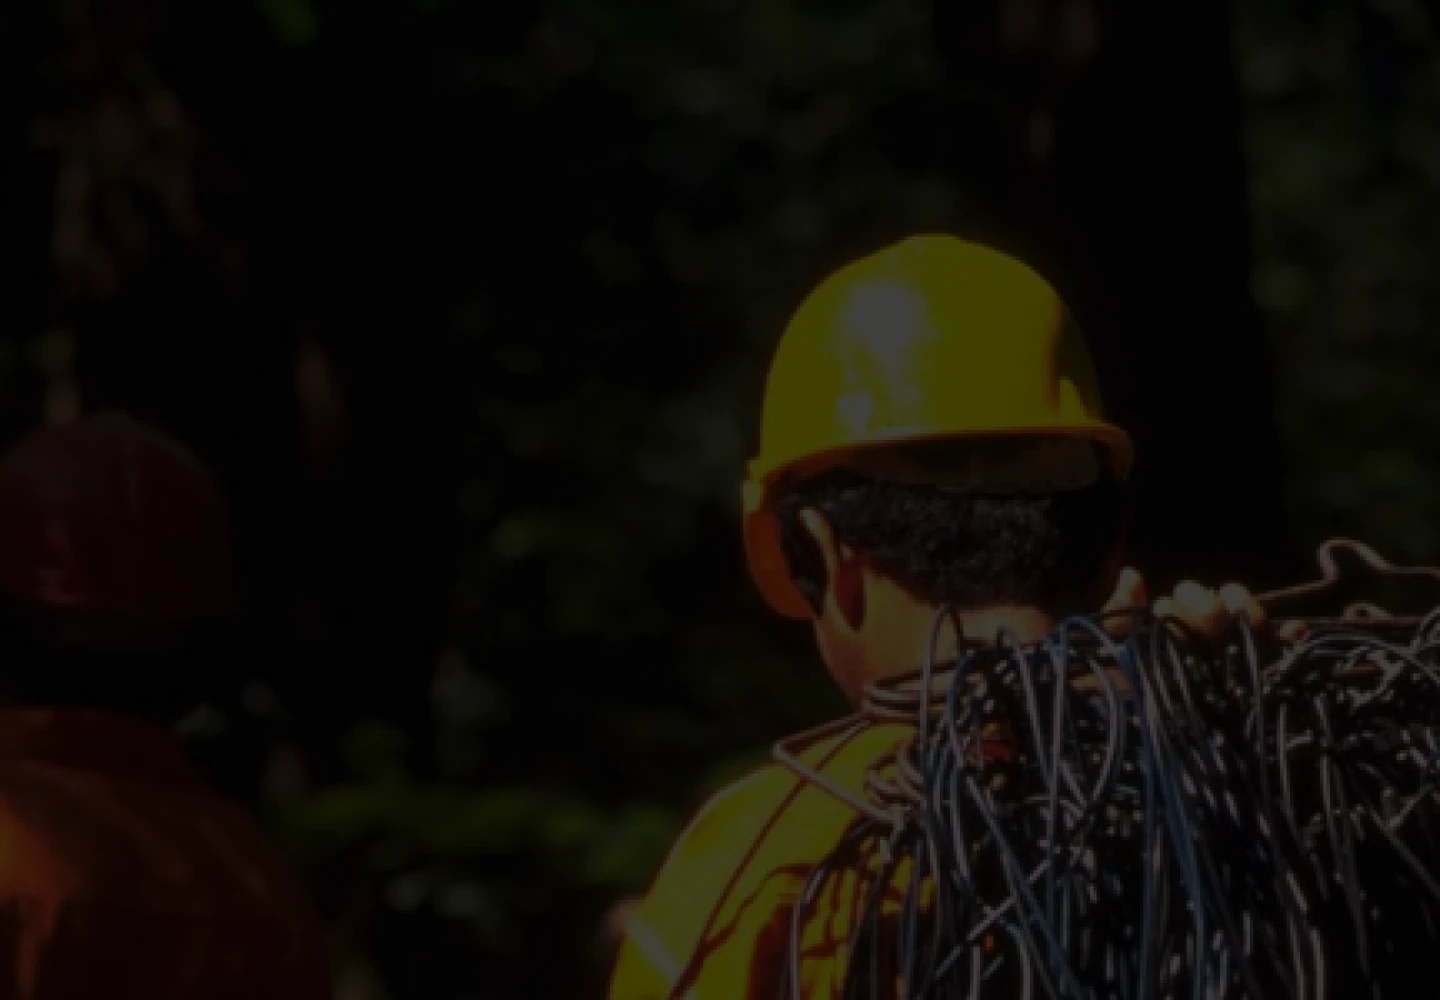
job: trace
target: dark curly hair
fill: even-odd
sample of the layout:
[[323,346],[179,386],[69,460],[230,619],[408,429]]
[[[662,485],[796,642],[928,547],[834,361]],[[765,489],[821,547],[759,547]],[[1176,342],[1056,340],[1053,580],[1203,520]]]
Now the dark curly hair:
[[1105,578],[1123,536],[1128,514],[1124,485],[1104,473],[1091,485],[1055,491],[1003,491],[891,482],[841,468],[789,485],[777,500],[782,542],[793,580],[812,607],[819,607],[826,583],[821,553],[799,521],[802,510],[813,507],[828,521],[838,540],[865,554],[881,572],[917,598],[936,605],[948,602],[962,609],[1012,605],[1036,607],[1058,614],[1096,611],[1110,582]]

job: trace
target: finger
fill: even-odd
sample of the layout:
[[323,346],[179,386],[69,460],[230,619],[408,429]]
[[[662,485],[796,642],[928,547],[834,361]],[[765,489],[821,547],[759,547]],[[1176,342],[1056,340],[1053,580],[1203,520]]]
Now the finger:
[[1175,588],[1174,599],[1182,619],[1190,626],[1206,634],[1212,635],[1219,631],[1223,621],[1224,609],[1215,592],[1192,580],[1185,580]]
[[1249,589],[1240,584],[1232,582],[1221,588],[1216,594],[1224,610],[1233,615],[1244,615],[1252,627],[1260,627],[1265,623],[1266,615],[1263,607]]
[[1195,616],[1179,603],[1175,597],[1167,596],[1156,600],[1152,607],[1152,613],[1157,622],[1164,624],[1181,623],[1192,628],[1198,628],[1194,621]]
[[1133,626],[1134,615],[1125,613],[1148,605],[1148,590],[1142,574],[1132,567],[1126,567],[1121,572],[1117,580],[1114,590],[1102,609],[1105,629],[1112,634],[1123,634]]
[[1133,567],[1126,567],[1120,573],[1113,591],[1105,606],[1106,611],[1130,609],[1147,603],[1147,588],[1142,574]]
[[1164,597],[1155,601],[1152,610],[1156,619],[1163,621],[1167,619],[1182,619],[1183,615],[1175,600],[1171,597]]

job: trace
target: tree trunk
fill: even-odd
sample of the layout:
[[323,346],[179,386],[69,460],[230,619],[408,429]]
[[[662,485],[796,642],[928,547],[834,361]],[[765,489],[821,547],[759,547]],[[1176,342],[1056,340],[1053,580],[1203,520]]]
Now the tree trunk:
[[955,85],[999,100],[1010,148],[998,153],[1023,180],[1007,194],[1027,256],[1059,285],[1089,336],[1113,417],[1133,432],[1136,442],[1134,556],[1160,584],[1185,575],[1216,583],[1232,577],[1259,585],[1284,576],[1290,564],[1283,540],[1283,477],[1267,344],[1249,290],[1249,224],[1239,105],[1231,61],[1228,13],[1223,4],[1097,6],[1085,0],[994,0],[990,5],[938,5],[941,45]]

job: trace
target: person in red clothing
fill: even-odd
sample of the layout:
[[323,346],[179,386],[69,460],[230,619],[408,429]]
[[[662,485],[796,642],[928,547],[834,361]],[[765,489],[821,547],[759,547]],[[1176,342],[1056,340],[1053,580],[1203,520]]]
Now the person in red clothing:
[[30,434],[0,460],[0,995],[10,1000],[205,998],[209,1000],[322,1000],[333,993],[323,928],[301,885],[245,813],[205,786],[169,728],[197,701],[237,603],[226,505],[210,475],[179,442],[120,413],[105,413]]

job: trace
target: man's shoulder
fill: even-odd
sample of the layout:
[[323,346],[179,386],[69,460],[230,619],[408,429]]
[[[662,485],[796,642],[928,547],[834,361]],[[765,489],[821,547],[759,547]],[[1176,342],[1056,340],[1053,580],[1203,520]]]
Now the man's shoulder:
[[727,845],[737,845],[746,839],[746,834],[757,835],[768,815],[796,791],[796,778],[787,770],[773,763],[765,763],[728,783],[710,795],[697,810],[671,850],[671,862],[680,857],[695,857],[725,851]]
[[[671,895],[702,899],[709,890],[716,893],[736,875],[739,882],[754,881],[780,871],[818,862],[857,816],[851,804],[781,764],[772,761],[719,789],[703,804],[674,845],[650,894],[655,905],[662,907]],[[871,726],[845,739],[834,737],[816,742],[796,755],[801,764],[857,796],[862,794],[863,774],[873,760],[899,738],[897,727]]]
[[[611,999],[659,996],[681,975],[681,969],[711,935],[719,934],[723,952],[746,953],[769,918],[793,898],[811,869],[832,849],[856,817],[853,806],[779,763],[770,763],[755,769],[709,796],[676,842],[648,892],[632,914],[612,988]],[[853,733],[814,741],[796,754],[801,765],[860,795],[865,771],[877,756],[902,737],[897,727],[868,727]],[[732,963],[717,953],[707,959],[711,975],[731,976],[736,990],[749,960]],[[735,995],[723,988],[717,995]]]

